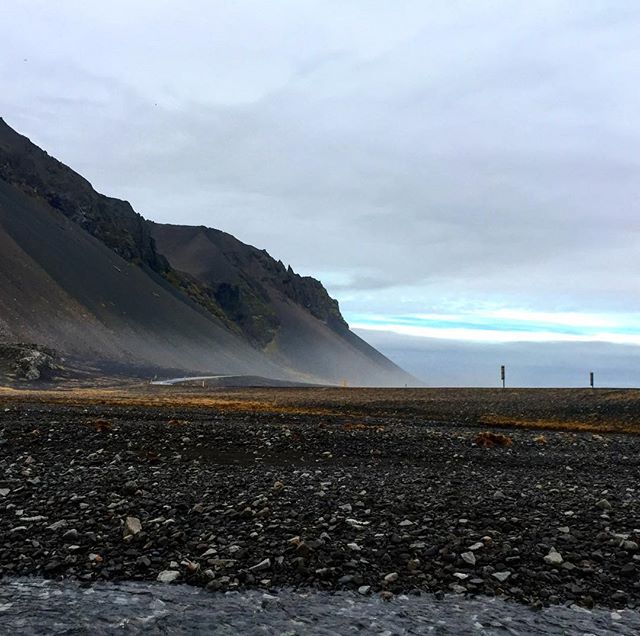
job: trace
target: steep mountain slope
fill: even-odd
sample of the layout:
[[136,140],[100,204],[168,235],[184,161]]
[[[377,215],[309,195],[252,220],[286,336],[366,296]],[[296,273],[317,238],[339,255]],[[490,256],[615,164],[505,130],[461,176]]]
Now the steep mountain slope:
[[65,355],[102,364],[211,373],[254,374],[276,378],[386,385],[412,382],[412,378],[348,330],[336,303],[317,280],[299,276],[268,255],[218,230],[150,224],[126,202],[100,195],[85,179],[0,121],[0,342],[31,342],[54,348]]
[[139,267],[129,263],[56,210],[42,202],[34,201],[0,179],[0,331],[5,341],[35,342],[60,350],[69,355],[94,361],[109,361],[128,365],[228,373],[254,373],[281,376],[282,371],[206,312],[186,298],[180,299],[160,276],[152,276]]
[[[175,269],[191,274],[215,297],[222,310],[241,327],[249,340],[264,345],[269,356],[280,363],[312,375],[347,381],[356,377],[362,383],[369,379],[374,383],[399,371],[395,365],[350,331],[339,310],[338,303],[330,297],[320,282],[310,277],[302,277],[269,256],[267,252],[245,244],[229,234],[210,228],[150,223],[151,230],[158,249]],[[378,368],[373,371],[372,361]]]

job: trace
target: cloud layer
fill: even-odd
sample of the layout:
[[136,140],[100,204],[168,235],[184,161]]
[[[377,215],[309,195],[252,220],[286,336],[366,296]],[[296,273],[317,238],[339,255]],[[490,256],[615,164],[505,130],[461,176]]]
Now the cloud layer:
[[92,3],[64,0],[58,3],[27,0],[0,8],[0,111],[9,123],[88,177],[99,190],[130,200],[138,211],[153,220],[217,226],[324,280],[349,317],[362,326],[367,319],[435,313],[463,316],[479,312],[513,311],[630,316],[640,312],[640,281],[635,267],[640,249],[640,37],[640,10],[635,2],[541,2],[350,1],[128,2]]

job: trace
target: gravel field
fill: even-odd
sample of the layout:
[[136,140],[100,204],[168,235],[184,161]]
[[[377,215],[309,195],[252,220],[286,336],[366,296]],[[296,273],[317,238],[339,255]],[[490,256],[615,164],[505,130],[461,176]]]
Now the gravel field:
[[[637,608],[640,597],[640,510],[638,485],[640,437],[626,434],[504,428],[507,399],[503,396],[503,412],[486,408],[487,397],[468,391],[456,400],[460,419],[435,417],[435,392],[425,393],[421,411],[415,390],[403,408],[397,397],[363,398],[362,391],[340,392],[340,399],[319,391],[243,391],[219,393],[217,405],[198,402],[196,391],[149,393],[147,389],[136,394],[93,396],[9,393],[0,395],[0,575],[11,578],[26,575],[92,581],[158,581],[195,584],[211,590],[280,589],[345,590],[364,596],[431,593],[499,596],[537,606],[561,603]],[[589,404],[590,420],[560,396],[556,410],[541,390],[536,412],[533,391],[521,402],[516,394],[508,399],[523,421],[541,421],[541,416],[596,427],[601,421],[634,423],[635,404],[617,395],[615,415],[607,415],[607,394]],[[480,430],[507,434],[512,445],[486,448],[474,443]],[[501,426],[486,426],[487,416],[493,415]],[[451,401],[451,393],[438,407],[444,412]]]

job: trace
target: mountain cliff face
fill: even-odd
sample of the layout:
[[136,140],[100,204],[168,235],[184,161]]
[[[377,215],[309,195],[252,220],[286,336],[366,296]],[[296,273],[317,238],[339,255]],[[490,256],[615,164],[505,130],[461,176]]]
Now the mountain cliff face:
[[0,342],[33,342],[82,358],[131,366],[215,373],[253,373],[275,378],[366,384],[398,384],[413,380],[349,330],[337,305],[318,280],[298,275],[268,254],[218,230],[202,227],[161,225],[147,221],[126,202],[97,193],[88,181],[43,151],[0,120],[0,303]]
[[168,271],[168,262],[157,253],[148,225],[142,216],[136,213],[128,202],[104,196],[96,192],[88,181],[14,131],[0,117],[0,178],[34,198],[43,200],[98,239],[127,261],[146,265],[156,272]]
[[266,347],[278,333],[281,323],[272,301],[274,293],[291,303],[300,306],[337,333],[348,332],[348,326],[340,313],[337,301],[331,298],[321,283],[313,278],[301,276],[274,259],[267,252],[245,244],[225,232],[209,228],[150,223],[151,231],[159,250],[167,257],[172,267],[192,275],[216,302],[228,318],[240,327],[245,336],[256,346]]

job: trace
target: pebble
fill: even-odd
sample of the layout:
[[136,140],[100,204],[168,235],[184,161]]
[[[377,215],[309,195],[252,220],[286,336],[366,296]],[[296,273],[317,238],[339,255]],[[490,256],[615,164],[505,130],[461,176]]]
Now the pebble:
[[544,562],[549,565],[555,566],[563,563],[563,558],[559,552],[555,548],[551,548],[548,554],[544,556]]
[[126,538],[135,536],[140,533],[142,529],[142,525],[140,519],[136,517],[129,516],[125,519],[123,536]]
[[180,577],[180,573],[176,571],[172,570],[164,570],[159,573],[157,577],[157,581],[164,583],[171,583],[175,581]]
[[466,552],[464,552],[460,555],[463,560],[468,564],[472,566],[476,565],[476,557],[474,553],[470,551]]
[[55,532],[64,528],[66,528],[69,524],[69,522],[65,519],[60,519],[60,520],[53,523],[46,529]]
[[252,571],[257,570],[262,570],[267,569],[271,567],[271,561],[269,558],[265,558],[265,559],[261,561],[248,569]]

